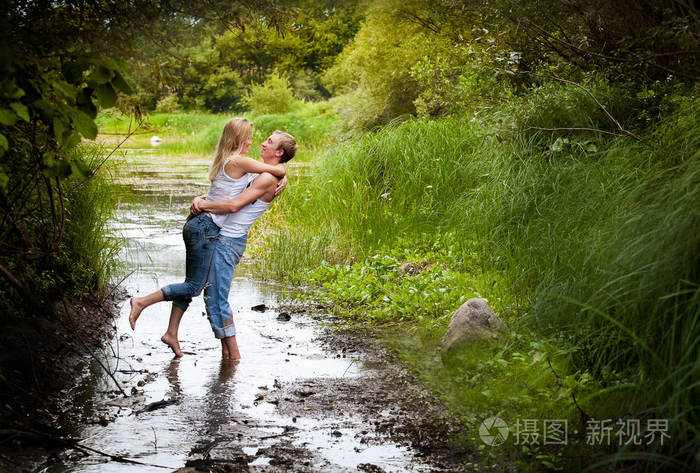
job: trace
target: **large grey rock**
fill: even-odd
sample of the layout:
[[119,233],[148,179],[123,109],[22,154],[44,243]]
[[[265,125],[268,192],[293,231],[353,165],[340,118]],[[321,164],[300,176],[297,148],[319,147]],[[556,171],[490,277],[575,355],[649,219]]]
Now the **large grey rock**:
[[479,342],[495,341],[507,331],[507,327],[488,305],[485,299],[479,298],[472,298],[467,301],[461,306],[457,310],[452,316],[447,330],[442,340],[442,349],[445,353],[463,344],[471,344]]

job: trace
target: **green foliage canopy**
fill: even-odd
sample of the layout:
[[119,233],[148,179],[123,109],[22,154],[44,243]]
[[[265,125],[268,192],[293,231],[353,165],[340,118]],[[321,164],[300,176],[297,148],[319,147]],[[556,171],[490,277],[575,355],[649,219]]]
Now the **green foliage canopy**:
[[700,50],[700,14],[692,5],[671,0],[612,2],[608,0],[578,0],[570,2],[530,0],[523,1],[499,0],[491,2],[409,0],[377,0],[370,3],[360,31],[323,77],[325,85],[335,93],[355,93],[340,109],[351,128],[373,128],[408,113],[429,116],[475,111],[501,103],[511,95],[556,77],[579,82],[593,73],[600,74],[613,83],[628,83],[638,88],[653,84],[691,84],[699,79],[698,54]]
[[[221,23],[203,22],[194,26],[184,23],[170,22],[168,33],[184,40],[162,48],[147,47],[135,70],[139,102],[152,109],[161,97],[175,93],[182,107],[189,109],[204,109],[216,112],[242,110],[241,100],[250,84],[262,84],[269,74],[276,71],[289,78],[298,98],[317,98],[329,95],[317,79],[318,74],[330,67],[336,57],[357,32],[362,13],[357,1],[326,0],[319,2],[308,0],[297,0],[283,4],[284,21],[277,21],[271,29],[269,16],[250,14],[222,28]],[[190,33],[187,38],[183,38],[183,30]]]

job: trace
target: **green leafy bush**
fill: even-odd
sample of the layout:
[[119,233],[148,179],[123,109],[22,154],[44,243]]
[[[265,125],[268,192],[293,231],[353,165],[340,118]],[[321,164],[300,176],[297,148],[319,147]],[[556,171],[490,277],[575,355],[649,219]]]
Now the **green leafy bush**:
[[242,97],[242,102],[253,115],[272,114],[280,114],[290,112],[297,108],[300,104],[298,100],[295,96],[288,79],[278,73],[272,73],[263,84],[252,84],[248,93]]
[[177,113],[180,109],[180,105],[177,96],[174,94],[170,94],[161,98],[157,103],[155,109],[156,113]]
[[411,76],[416,80],[419,90],[418,96],[414,102],[418,116],[424,117],[429,116],[433,117],[458,113],[473,112],[499,104],[508,99],[513,93],[509,83],[510,79],[505,72],[517,69],[518,53],[505,53],[495,61],[493,52],[486,53],[482,45],[487,40],[483,38],[468,44],[452,44],[448,42],[435,43],[434,47],[441,53],[423,57],[411,67]]
[[370,130],[390,122],[399,116],[415,114],[414,101],[417,95],[416,81],[410,74],[411,66],[422,57],[422,51],[429,50],[434,46],[416,24],[410,22],[394,21],[392,2],[375,2],[368,10],[366,20],[350,45],[338,57],[333,67],[326,71],[322,77],[323,84],[332,92],[338,94],[348,94],[347,98],[339,103],[339,116],[345,119],[347,130]]

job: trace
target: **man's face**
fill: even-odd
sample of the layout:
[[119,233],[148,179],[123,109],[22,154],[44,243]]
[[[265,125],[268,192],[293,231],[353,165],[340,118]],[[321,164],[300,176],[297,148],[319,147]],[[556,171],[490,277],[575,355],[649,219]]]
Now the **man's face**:
[[279,143],[280,137],[278,134],[272,134],[262,143],[261,148],[261,158],[266,162],[277,159],[281,158],[283,154],[283,150],[279,147]]

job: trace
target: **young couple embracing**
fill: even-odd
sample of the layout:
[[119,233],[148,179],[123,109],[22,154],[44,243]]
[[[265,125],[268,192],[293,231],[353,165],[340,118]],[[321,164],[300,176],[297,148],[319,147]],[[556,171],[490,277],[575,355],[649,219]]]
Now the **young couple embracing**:
[[283,164],[295,157],[297,146],[294,136],[282,131],[275,131],[262,144],[261,156],[262,162],[245,156],[252,141],[252,123],[244,118],[232,118],[225,124],[209,174],[211,184],[207,195],[194,198],[187,221],[183,228],[183,237],[186,249],[186,277],[183,283],[167,285],[143,297],[132,297],[130,301],[131,309],[129,320],[133,330],[143,309],[157,302],[173,301],[168,327],[161,340],[169,346],[177,357],[183,356],[177,336],[180,322],[192,299],[203,291],[207,315],[216,338],[221,340],[223,359],[240,360],[232,311],[228,301],[234,270],[246,248],[248,231],[254,222],[269,206],[272,201],[286,186],[286,170]]

